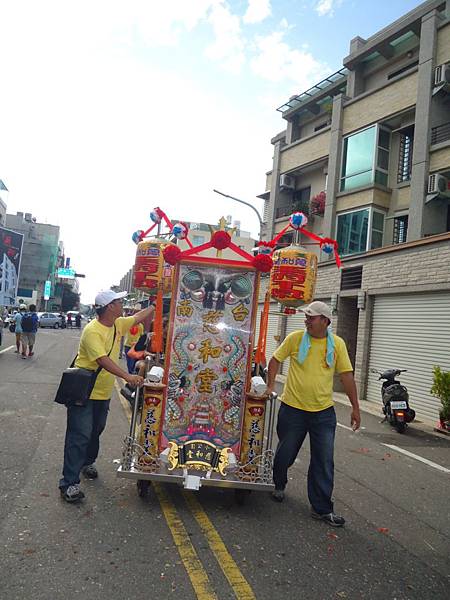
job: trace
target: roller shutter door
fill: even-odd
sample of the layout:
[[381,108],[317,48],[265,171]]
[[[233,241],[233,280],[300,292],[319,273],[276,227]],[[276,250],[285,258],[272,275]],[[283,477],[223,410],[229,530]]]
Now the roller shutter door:
[[436,422],[440,407],[440,401],[429,393],[432,383],[432,370],[434,365],[439,365],[443,370],[450,371],[450,293],[446,292],[436,293],[376,296],[374,303],[369,359],[369,367],[367,393],[367,400],[381,404],[380,384],[376,374],[371,373],[370,369],[384,370],[388,368],[408,369],[399,380],[408,388],[411,407],[416,410],[417,416]]
[[[269,314],[275,312],[279,312],[279,305],[275,302],[271,302],[269,308],[268,328],[266,340],[266,360],[269,361],[279,344],[279,342],[273,337],[278,335],[279,315]],[[257,343],[259,334],[261,313],[263,309],[264,303],[259,303],[258,305],[256,326],[255,341],[255,347]]]

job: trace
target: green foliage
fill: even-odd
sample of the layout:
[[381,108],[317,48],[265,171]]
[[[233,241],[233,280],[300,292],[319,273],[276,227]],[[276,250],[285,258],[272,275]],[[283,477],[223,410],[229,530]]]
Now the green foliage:
[[433,384],[430,393],[440,399],[442,405],[442,409],[440,415],[443,420],[450,420],[450,372],[443,371],[439,366],[434,366],[433,371]]

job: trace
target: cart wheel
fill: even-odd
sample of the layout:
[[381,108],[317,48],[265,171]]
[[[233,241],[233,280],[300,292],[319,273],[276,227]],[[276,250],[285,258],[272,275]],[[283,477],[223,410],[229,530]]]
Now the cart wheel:
[[245,504],[247,498],[251,492],[251,490],[244,489],[240,488],[236,488],[235,491],[235,500],[238,505],[241,506]]
[[149,486],[150,488],[150,482],[147,480],[138,480],[137,483],[137,490],[139,497],[144,498],[148,497]]

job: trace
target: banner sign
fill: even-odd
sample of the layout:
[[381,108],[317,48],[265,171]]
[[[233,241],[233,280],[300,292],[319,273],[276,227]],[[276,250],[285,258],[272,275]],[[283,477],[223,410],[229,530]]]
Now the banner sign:
[[13,306],[15,302],[19,277],[23,240],[23,234],[7,229],[0,227],[0,305],[7,306]]
[[71,268],[58,268],[57,273],[57,277],[63,279],[74,279],[75,277],[75,270]]
[[245,384],[250,367],[259,274],[250,269],[181,261],[178,266],[177,277],[173,290],[171,324],[168,343],[168,374],[161,447],[166,448],[171,441],[180,446],[190,440],[210,442],[219,449],[229,448],[239,457],[239,452],[245,401]]
[[51,281],[47,280],[45,283],[44,290],[44,300],[48,300],[50,299],[51,289]]

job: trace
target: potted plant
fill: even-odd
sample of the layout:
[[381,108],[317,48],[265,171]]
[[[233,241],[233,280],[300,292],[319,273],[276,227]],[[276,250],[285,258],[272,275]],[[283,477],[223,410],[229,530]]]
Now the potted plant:
[[312,215],[323,216],[325,211],[326,196],[326,192],[322,191],[314,196],[311,200],[310,205],[310,211]]
[[440,428],[446,431],[450,431],[450,371],[444,371],[438,366],[434,366],[433,371],[433,384],[431,390],[431,394],[440,399],[442,407],[439,413],[440,424]]

